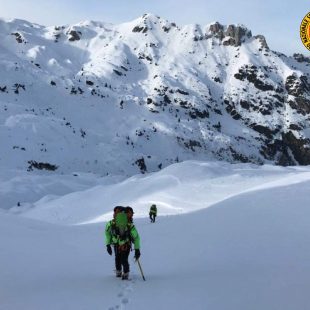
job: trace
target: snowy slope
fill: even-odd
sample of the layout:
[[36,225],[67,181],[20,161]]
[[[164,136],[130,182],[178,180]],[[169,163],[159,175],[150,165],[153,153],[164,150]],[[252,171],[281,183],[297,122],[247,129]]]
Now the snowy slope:
[[192,159],[205,160],[214,159],[232,162],[274,163],[282,165],[310,164],[309,143],[309,59],[301,55],[289,57],[270,50],[263,36],[255,36],[243,25],[223,25],[216,23],[205,25],[189,25],[182,27],[150,13],[130,22],[118,25],[92,21],[84,21],[74,25],[47,27],[20,20],[0,20],[0,167],[23,170],[49,170],[67,174],[77,171],[89,172],[104,175],[110,174],[133,175],[139,172],[153,172],[176,162]]
[[[292,168],[284,169],[277,169],[270,166],[261,166],[237,164],[233,166],[219,162],[206,163],[196,162],[185,162],[172,165],[155,174],[134,176],[119,183],[107,185],[100,185],[80,191],[74,191],[60,197],[46,196],[30,205],[11,208],[9,212],[18,212],[28,217],[53,223],[70,224],[93,223],[109,220],[112,215],[111,211],[115,205],[135,205],[135,217],[144,217],[148,216],[148,206],[154,203],[161,209],[161,215],[167,215],[182,214],[209,207],[221,201],[260,187],[267,182],[268,187],[276,186],[283,179],[287,182],[294,182],[296,170]],[[307,168],[296,171],[307,180],[310,176]],[[292,181],[289,180],[292,173]]]
[[[18,216],[0,211],[1,272],[0,283],[0,309],[10,310],[27,309],[138,309],[212,309],[216,310],[231,309],[271,309],[293,309],[306,310],[310,307],[308,298],[310,253],[307,245],[309,209],[309,196],[310,168],[284,168],[268,166],[258,167],[246,164],[220,166],[216,163],[188,162],[174,165],[157,173],[122,181],[124,200],[129,197],[141,198],[144,204],[132,204],[138,217],[135,221],[141,236],[141,261],[146,278],[144,283],[131,257],[131,282],[125,282],[113,277],[113,259],[106,253],[103,236],[105,223],[97,217],[98,223],[82,225],[62,225],[45,223],[52,217],[45,217],[46,213],[32,213],[26,210]],[[155,224],[150,224],[147,215],[149,204],[138,187],[132,187],[132,183],[140,182],[142,177],[153,191],[152,201],[159,203],[159,216]],[[84,221],[88,220],[82,205],[83,196],[88,197],[89,205],[96,205],[96,201],[103,199],[97,187],[92,190],[97,195],[89,195],[87,191],[77,193],[71,201],[76,206],[74,214],[79,214],[79,222],[84,216]],[[56,198],[53,204],[41,204],[39,208],[59,211],[59,202]],[[184,183],[190,199],[184,204]],[[165,187],[159,180],[176,179]],[[23,217],[33,215],[44,223]],[[204,171],[196,176],[197,165]],[[101,211],[103,216],[109,212],[103,207]],[[100,190],[106,191],[111,185],[107,185]],[[232,184],[234,191],[227,192]],[[196,211],[198,205],[203,206],[201,210]],[[168,205],[175,208],[167,211]],[[199,188],[202,195],[196,194]],[[59,218],[59,223],[66,224]]]

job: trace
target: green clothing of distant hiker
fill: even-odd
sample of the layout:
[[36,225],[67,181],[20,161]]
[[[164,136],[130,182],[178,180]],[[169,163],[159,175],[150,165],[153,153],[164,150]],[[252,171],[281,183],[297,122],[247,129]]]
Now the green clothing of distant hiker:
[[155,204],[152,204],[150,208],[149,214],[151,222],[154,223],[155,223],[155,219],[157,215],[157,208]]

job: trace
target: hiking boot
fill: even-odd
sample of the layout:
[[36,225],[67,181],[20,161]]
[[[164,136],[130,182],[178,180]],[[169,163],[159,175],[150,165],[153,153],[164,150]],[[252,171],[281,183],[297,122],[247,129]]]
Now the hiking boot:
[[123,273],[122,276],[122,280],[128,280],[129,274],[129,272],[125,273]]
[[121,277],[122,276],[122,272],[118,270],[116,270],[116,277]]

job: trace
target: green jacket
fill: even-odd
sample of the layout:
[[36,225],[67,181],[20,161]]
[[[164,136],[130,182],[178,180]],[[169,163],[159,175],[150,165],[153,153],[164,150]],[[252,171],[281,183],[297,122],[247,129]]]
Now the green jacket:
[[156,205],[152,205],[150,208],[149,214],[152,215],[150,214],[154,214],[156,217],[157,213],[157,209]]
[[115,232],[115,221],[114,219],[107,222],[105,229],[105,239],[106,245],[122,245],[128,242],[133,243],[134,245],[134,249],[140,249],[140,238],[138,232],[133,223],[128,223],[128,228],[129,234],[127,238],[123,240],[120,240],[120,238]]

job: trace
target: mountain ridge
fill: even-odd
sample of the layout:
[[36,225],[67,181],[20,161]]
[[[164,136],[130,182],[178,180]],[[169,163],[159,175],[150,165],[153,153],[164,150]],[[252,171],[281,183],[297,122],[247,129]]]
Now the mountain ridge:
[[270,50],[264,36],[254,34],[243,25],[222,25],[216,22],[203,26],[194,24],[181,27],[152,14],[146,14],[132,21],[116,25],[95,21],[85,21],[72,25],[47,27],[20,20],[0,20],[0,69],[0,108],[3,112],[0,121],[0,166],[32,170],[50,170],[65,173],[76,171],[93,172],[103,174],[131,174],[155,171],[176,162],[190,159],[207,160],[225,160],[231,162],[273,163],[279,165],[310,165],[310,140],[309,123],[310,101],[309,67],[310,59],[301,54],[295,54],[291,57]]

